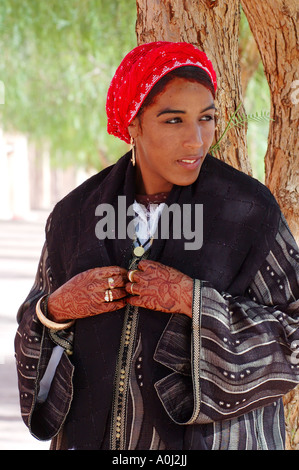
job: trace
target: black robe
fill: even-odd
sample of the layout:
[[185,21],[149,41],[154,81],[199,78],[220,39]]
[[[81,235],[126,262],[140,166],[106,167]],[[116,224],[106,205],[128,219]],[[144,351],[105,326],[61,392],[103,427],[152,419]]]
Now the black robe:
[[[298,307],[294,307],[299,296],[298,277],[298,250],[289,233],[275,199],[263,184],[208,155],[194,184],[184,187],[174,186],[166,202],[167,206],[191,204],[194,224],[196,204],[203,204],[203,245],[197,251],[185,249],[186,238],[174,239],[172,235],[173,226],[171,217],[169,239],[155,238],[148,257],[175,268],[195,279],[192,320],[184,315],[172,315],[144,309],[129,313],[122,310],[76,321],[74,332],[74,347],[71,359],[63,357],[47,402],[34,408],[27,392],[25,410],[30,409],[29,425],[43,438],[55,435],[63,423],[68,447],[82,449],[129,448],[130,423],[136,422],[130,389],[133,375],[132,364],[142,360],[142,384],[138,386],[142,399],[142,428],[135,449],[149,448],[147,430],[154,429],[165,449],[240,448],[280,448],[284,432],[283,409],[278,399],[298,383],[298,370],[290,362],[291,344],[299,338]],[[56,205],[47,225],[46,239],[51,277],[51,292],[78,273],[94,267],[116,265],[128,268],[132,257],[132,241],[128,236],[123,239],[108,237],[99,241],[94,230],[97,223],[96,208],[101,204],[112,204],[118,220],[118,196],[126,196],[126,207],[132,206],[135,196],[135,172],[128,153],[116,163],[88,180]],[[119,442],[115,429],[117,400],[122,400],[124,393],[118,391],[121,362],[127,352],[122,346],[129,321],[135,322],[130,340],[131,352],[126,358],[125,375],[129,376],[121,407],[122,411],[121,437]],[[277,259],[282,267],[279,290],[271,268]],[[58,400],[59,389],[57,383],[64,383],[66,399],[64,406]],[[257,438],[257,429],[266,429],[261,438]],[[46,332],[43,341],[50,348]],[[53,409],[61,410],[53,419]],[[293,254],[287,256],[282,245]],[[20,375],[20,394],[24,382]]]

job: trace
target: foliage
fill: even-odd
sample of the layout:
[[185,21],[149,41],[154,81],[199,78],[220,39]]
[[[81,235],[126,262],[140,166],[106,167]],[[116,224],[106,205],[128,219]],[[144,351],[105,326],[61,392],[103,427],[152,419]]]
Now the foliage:
[[[105,104],[108,86],[115,70],[124,55],[136,45],[135,23],[136,19],[136,4],[135,0],[30,0],[0,0],[0,46],[2,53],[2,59],[0,65],[0,79],[5,85],[5,105],[0,107],[3,130],[23,132],[35,143],[50,145],[52,161],[60,166],[68,166],[73,164],[101,169],[102,164],[113,163],[126,149],[126,145],[106,133],[106,123]],[[256,123],[248,121],[248,148],[255,175],[263,179],[263,161],[266,149],[268,123]],[[247,113],[252,114],[269,109],[269,98],[262,68],[260,66],[248,87],[245,98],[245,108]],[[250,31],[245,15],[241,14],[240,42],[245,45]]]
[[66,165],[74,163],[90,166],[99,167],[99,153],[105,160],[112,161],[115,154],[119,155],[119,146],[116,139],[107,135],[106,128],[105,102],[108,87],[114,72],[122,57],[136,44],[135,28],[136,10],[135,0],[46,0],[0,0],[0,45],[2,53],[2,60],[0,66],[0,79],[5,83],[5,106],[1,107],[2,125],[6,131],[17,130],[26,134],[34,141],[49,141],[51,148],[51,154]]
[[250,124],[263,125],[266,123],[268,125],[270,118],[270,111],[261,111],[260,113],[256,112],[251,114],[240,113],[239,111],[243,103],[240,103],[235,111],[230,118],[222,134],[219,138],[217,142],[210,148],[210,153],[215,154],[221,147],[221,142],[229,130],[230,130],[234,127],[240,128],[246,126]]
[[[269,123],[266,121],[257,123],[253,122],[249,123],[247,133],[248,153],[252,166],[254,176],[258,178],[260,181],[264,182],[264,175],[265,171],[264,166],[264,159],[267,149],[268,142],[267,142],[269,130]],[[249,83],[247,91],[244,100],[245,109],[248,114],[253,113],[257,110],[267,110],[268,115],[270,111],[270,92],[261,61],[255,73]]]
[[244,106],[246,114],[240,113],[241,102],[230,118],[222,134],[216,143],[210,150],[212,154],[221,149],[221,142],[228,131],[233,127],[241,127],[246,126],[247,132],[248,157],[252,165],[253,176],[263,182],[265,174],[264,159],[267,149],[267,139],[269,130],[270,112],[270,94],[269,87],[264,72],[262,63],[245,14],[241,7],[241,12],[239,30],[239,43],[240,65],[246,69],[246,83],[244,92]]
[[[244,94],[244,106],[247,114],[251,116],[257,113],[261,116],[269,116],[270,112],[270,90],[265,76],[261,59],[257,65],[251,63],[250,55],[252,44],[252,34],[246,17],[241,7],[240,27],[239,40],[241,61],[241,65],[252,71],[254,68],[254,73],[252,74]],[[248,156],[252,166],[253,175],[264,183],[264,175],[265,171],[264,164],[264,159],[267,149],[267,141],[269,129],[269,119],[257,122],[253,120],[248,120],[247,134]]]

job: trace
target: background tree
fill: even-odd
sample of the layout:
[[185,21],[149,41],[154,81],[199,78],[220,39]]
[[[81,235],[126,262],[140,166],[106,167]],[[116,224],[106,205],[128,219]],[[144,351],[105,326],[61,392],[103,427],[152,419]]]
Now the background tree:
[[[39,148],[44,146],[54,165],[60,167],[79,166],[100,169],[116,160],[128,148],[118,140],[106,134],[105,100],[108,86],[116,67],[124,54],[137,44],[135,31],[136,9],[136,0],[68,0],[40,2],[36,0],[1,0],[0,5],[0,47],[3,55],[0,64],[0,79],[6,85],[6,106],[0,106],[0,122],[5,131],[16,131],[26,134],[39,154]],[[248,47],[254,41],[247,22],[241,14],[240,44],[242,63],[251,63],[249,75],[247,67],[241,67],[241,71],[246,71],[247,94],[246,111],[251,112],[269,108],[267,87],[262,68],[255,70],[256,64]],[[247,139],[253,174],[262,181],[264,177],[263,155],[268,123],[252,123],[248,127]],[[238,155],[232,157],[231,163],[250,171],[250,164],[242,165],[243,160]],[[234,111],[236,99],[225,111],[226,117]],[[222,131],[225,120],[219,119],[218,136]],[[232,138],[223,145],[234,146]],[[257,133],[262,143],[256,147]],[[252,94],[258,98],[253,105]],[[235,52],[237,55],[237,45],[235,41]],[[244,135],[244,128],[238,131]],[[255,54],[259,55],[256,47]]]
[[[295,236],[299,239],[299,192],[298,179],[299,173],[298,142],[299,104],[292,101],[293,85],[297,85],[299,66],[299,5],[297,0],[286,1],[282,0],[266,0],[262,2],[255,0],[240,0],[257,44],[251,49],[252,43],[243,41],[243,61],[247,57],[242,76],[240,72],[240,61],[238,45],[240,17],[240,2],[236,0],[187,0],[183,2],[179,0],[154,1],[150,0],[137,0],[137,33],[138,43],[156,40],[184,41],[194,44],[206,52],[214,64],[219,82],[219,90],[217,98],[217,106],[219,110],[218,131],[217,138],[223,131],[224,127],[242,99],[242,83],[244,88],[248,86],[250,75],[256,71],[257,58],[256,49],[260,52],[270,90],[271,104],[271,118],[268,145],[265,157],[265,182],[275,195]],[[251,172],[246,145],[246,129],[237,127],[229,131],[217,157],[250,174]],[[297,448],[299,444],[298,410],[299,392],[297,388],[285,397],[285,408],[287,420],[287,448]]]
[[[242,94],[240,81],[238,36],[240,19],[239,0],[233,0],[221,2],[216,1],[196,0],[183,1],[177,0],[170,0],[154,2],[150,0],[137,0],[137,21],[136,28],[138,44],[157,40],[176,41],[185,41],[195,45],[206,52],[214,65],[219,81],[219,90],[217,94],[217,105],[218,113],[216,139],[222,134],[230,117],[242,101]],[[244,172],[251,173],[251,166],[247,156],[246,132],[244,127],[236,127],[226,137],[221,146],[222,151],[217,153],[217,157],[222,159]]]
[[[240,0],[259,49],[271,94],[271,122],[267,150],[265,158],[265,182],[276,197],[285,215],[294,234],[299,240],[299,141],[298,137],[299,119],[299,96],[295,89],[299,89],[299,6],[297,0],[285,2],[281,0],[258,2],[254,0]],[[299,448],[299,387],[284,397],[285,411],[287,422],[287,448]]]
[[50,147],[52,163],[60,166],[81,165],[85,167],[100,168],[112,162],[123,152],[124,146],[121,142],[111,136],[107,135],[105,107],[107,88],[116,66],[127,52],[136,45],[135,25],[136,17],[136,7],[135,0],[46,0],[0,0],[0,48],[1,52],[0,77],[5,86],[5,105],[0,107],[0,123],[6,132],[16,131],[24,134],[37,145]]
[[265,183],[276,197],[284,213],[295,236],[299,241],[299,141],[298,137],[299,119],[299,99],[296,99],[295,87],[299,88],[299,5],[298,0],[291,0],[287,2],[283,0],[266,0],[262,2],[255,0],[240,0],[249,23],[260,53],[271,94],[271,119],[267,151],[265,158]]
[[[295,236],[299,240],[299,193],[298,178],[299,174],[298,141],[299,106],[295,106],[291,100],[292,86],[298,78],[299,62],[298,31],[299,6],[297,0],[293,0],[287,3],[283,0],[276,1],[270,0],[263,2],[263,8],[259,1],[243,0],[242,5],[247,16],[263,61],[271,95],[271,120],[269,136],[269,143],[265,158],[266,177],[264,181],[276,197],[284,213]],[[239,47],[240,0],[223,1],[213,0],[167,0],[156,2],[149,0],[137,0],[137,35],[138,43],[160,40],[186,41],[192,43],[206,52],[214,64],[219,80],[219,90],[217,98],[219,113],[217,138],[221,135],[231,115],[243,99],[240,70]],[[217,157],[250,174],[251,170],[246,145],[246,128],[237,128],[230,131],[223,143]],[[253,51],[253,66],[257,63],[256,44],[254,49],[243,48],[247,55]],[[243,84],[247,86],[247,74],[243,73]],[[249,72],[245,66],[242,71]]]

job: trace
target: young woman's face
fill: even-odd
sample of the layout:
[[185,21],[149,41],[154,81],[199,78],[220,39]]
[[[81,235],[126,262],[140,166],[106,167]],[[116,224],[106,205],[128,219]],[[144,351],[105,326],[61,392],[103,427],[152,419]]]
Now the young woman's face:
[[137,191],[141,193],[152,194],[171,190],[173,184],[184,186],[191,184],[197,179],[204,159],[213,141],[215,129],[215,108],[212,94],[207,88],[196,82],[192,82],[182,78],[174,78],[166,87],[163,92],[156,97],[153,103],[146,108],[140,117],[135,118],[129,127],[130,135],[135,139],[136,151],[137,185]]

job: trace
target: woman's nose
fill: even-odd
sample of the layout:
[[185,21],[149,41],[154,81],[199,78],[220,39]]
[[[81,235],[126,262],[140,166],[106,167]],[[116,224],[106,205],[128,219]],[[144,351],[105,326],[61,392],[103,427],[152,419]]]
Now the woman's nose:
[[195,124],[188,129],[187,134],[185,140],[185,146],[191,148],[198,148],[202,147],[203,143],[202,135],[202,131],[199,125]]

